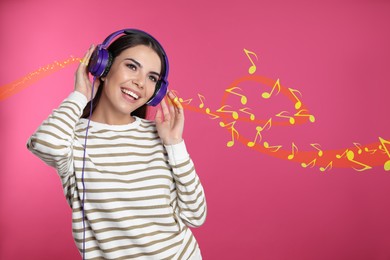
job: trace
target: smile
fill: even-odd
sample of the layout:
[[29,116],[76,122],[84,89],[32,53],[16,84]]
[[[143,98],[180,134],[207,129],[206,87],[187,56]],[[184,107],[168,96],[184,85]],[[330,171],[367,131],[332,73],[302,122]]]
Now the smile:
[[121,89],[122,92],[130,96],[136,100],[140,97],[135,93],[129,90],[125,89]]

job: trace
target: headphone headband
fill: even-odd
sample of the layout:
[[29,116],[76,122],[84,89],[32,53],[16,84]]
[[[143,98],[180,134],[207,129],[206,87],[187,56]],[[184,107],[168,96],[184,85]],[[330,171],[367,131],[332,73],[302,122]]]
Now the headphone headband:
[[122,34],[141,34],[153,40],[157,44],[159,48],[162,53],[164,60],[164,70],[161,75],[160,78],[156,84],[155,92],[151,98],[146,104],[153,106],[158,105],[167,93],[168,85],[168,81],[167,79],[169,71],[169,64],[167,56],[162,46],[154,37],[147,33],[143,31],[136,29],[123,29],[110,34],[103,42],[103,43],[98,45],[92,55],[88,67],[88,69],[91,74],[96,77],[102,77],[106,76],[112,64],[113,58],[107,48],[113,39]]

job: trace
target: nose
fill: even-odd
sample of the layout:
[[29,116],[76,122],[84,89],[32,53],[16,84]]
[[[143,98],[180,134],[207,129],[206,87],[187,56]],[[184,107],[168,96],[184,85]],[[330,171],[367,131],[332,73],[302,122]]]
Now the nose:
[[142,88],[143,88],[145,84],[146,78],[143,74],[142,76],[142,73],[138,73],[134,78],[132,81],[133,83],[134,84],[139,87]]

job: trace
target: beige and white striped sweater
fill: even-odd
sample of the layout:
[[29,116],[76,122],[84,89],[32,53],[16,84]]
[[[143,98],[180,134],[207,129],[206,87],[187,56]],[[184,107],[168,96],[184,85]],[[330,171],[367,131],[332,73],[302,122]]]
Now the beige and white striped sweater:
[[46,163],[56,168],[62,182],[65,196],[72,209],[73,235],[77,246],[82,254],[84,228],[85,224],[85,259],[192,259],[200,255],[198,245],[188,226],[195,227],[202,225],[206,217],[206,203],[203,188],[195,171],[193,163],[188,154],[184,143],[165,147],[158,136],[154,122],[138,118],[134,123],[127,125],[109,125],[91,122],[88,134],[84,173],[85,195],[85,220],[83,225],[83,212],[81,206],[83,192],[82,173],[85,136],[88,121],[80,118],[83,109],[87,103],[85,96],[78,92],[72,92],[29,139],[27,145],[29,149]]

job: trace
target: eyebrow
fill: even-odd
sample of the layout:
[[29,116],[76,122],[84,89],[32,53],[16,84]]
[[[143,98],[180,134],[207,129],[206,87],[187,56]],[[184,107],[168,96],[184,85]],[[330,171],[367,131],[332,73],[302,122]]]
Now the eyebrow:
[[[123,60],[129,60],[135,63],[138,67],[143,68],[142,64],[140,63],[136,60],[132,58],[126,58]],[[149,73],[156,75],[158,77],[160,77],[160,74],[156,72],[152,71]]]

